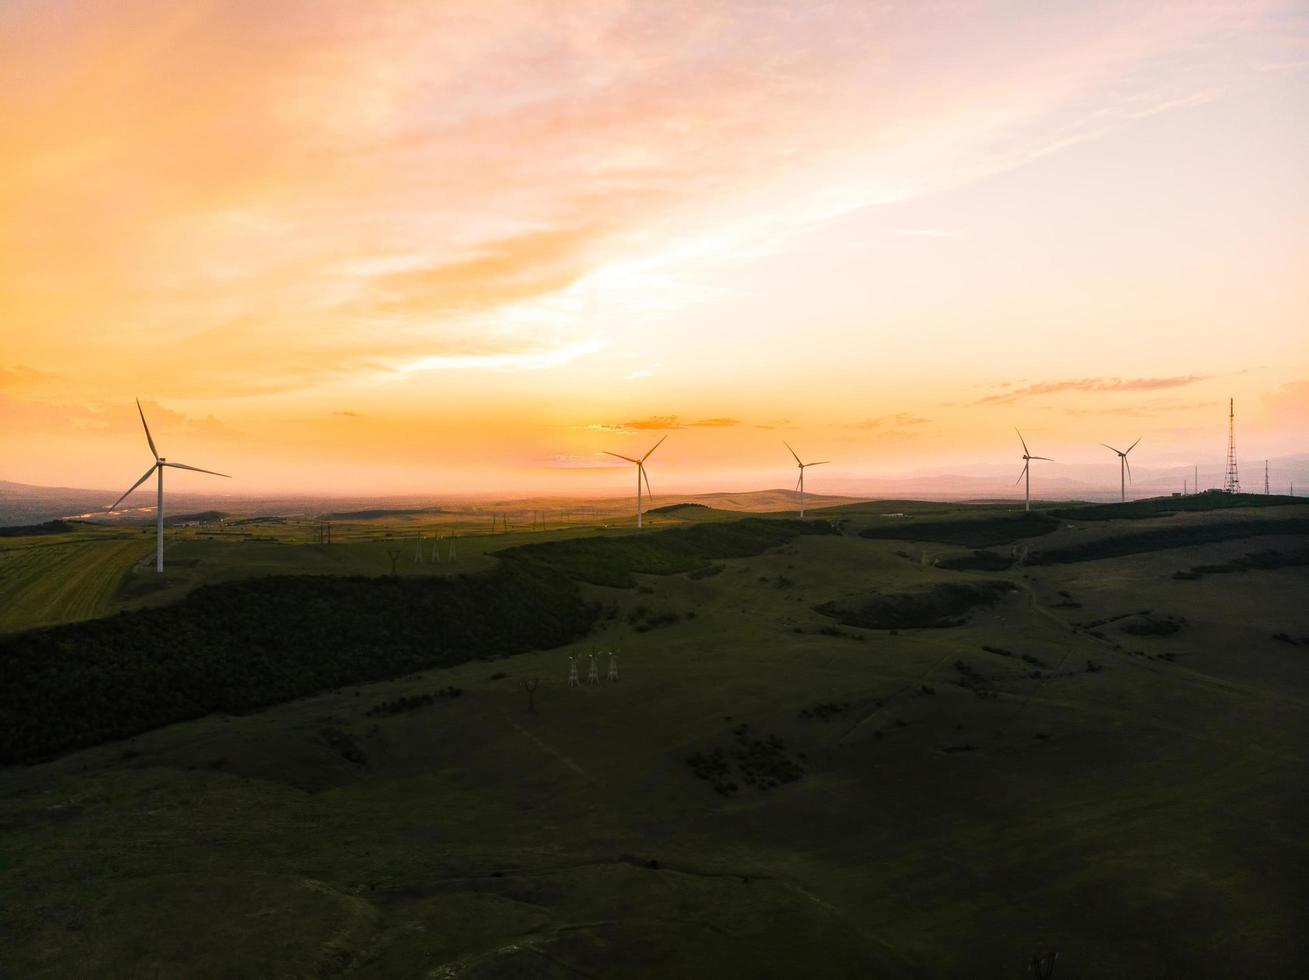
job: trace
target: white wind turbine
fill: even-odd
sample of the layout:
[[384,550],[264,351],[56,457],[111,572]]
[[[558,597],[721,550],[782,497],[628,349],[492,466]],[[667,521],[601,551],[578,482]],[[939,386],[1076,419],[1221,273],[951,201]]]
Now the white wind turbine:
[[[645,470],[644,463],[667,437],[665,434],[642,458],[637,459],[606,451],[606,454],[631,462],[637,466],[636,526],[639,530],[643,525],[642,490],[642,482],[644,478],[646,491],[649,491],[649,481]],[[648,494],[652,499],[652,491]]]
[[1049,458],[1031,455],[1019,430],[1015,429],[1018,434],[1024,450],[1023,457],[1025,463],[1024,468],[1017,482],[1026,480],[1025,495],[1025,511],[1030,511],[1030,461],[1035,460],[1054,461]]
[[163,567],[164,520],[163,474],[164,467],[172,467],[231,478],[226,475],[175,462],[171,462],[159,456],[147,425],[138,398],[137,406],[151,452],[156,462],[112,505],[105,509],[112,510],[153,474],[158,473],[157,488],[157,514],[156,571],[162,573]]
[[787,442],[783,443],[795,459],[799,470],[799,477],[796,488],[799,493],[799,517],[804,518],[804,472],[806,467],[820,465],[830,462],[831,461],[817,461],[809,463],[802,462],[794,450]]
[[1101,443],[1101,445],[1115,453],[1120,457],[1120,476],[1121,500],[1125,502],[1125,490],[1126,482],[1131,479],[1130,466],[1127,457],[1131,450],[1141,441],[1139,437],[1127,450],[1121,451],[1107,444]]

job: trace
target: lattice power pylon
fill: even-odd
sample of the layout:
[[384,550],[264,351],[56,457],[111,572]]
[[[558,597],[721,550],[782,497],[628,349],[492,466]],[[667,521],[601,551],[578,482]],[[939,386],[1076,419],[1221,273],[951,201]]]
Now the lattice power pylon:
[[1237,466],[1234,429],[1234,399],[1229,399],[1229,428],[1225,482],[1224,490],[1229,493],[1240,493],[1240,486]]

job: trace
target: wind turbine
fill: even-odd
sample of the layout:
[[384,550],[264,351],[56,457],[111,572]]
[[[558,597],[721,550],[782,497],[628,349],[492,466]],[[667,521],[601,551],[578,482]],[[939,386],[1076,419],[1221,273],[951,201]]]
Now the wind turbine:
[[1108,448],[1119,456],[1120,460],[1120,474],[1121,498],[1125,503],[1125,490],[1126,482],[1131,479],[1130,466],[1127,457],[1134,447],[1141,441],[1139,437],[1126,451],[1120,451],[1113,447],[1103,443],[1101,445]]
[[1025,511],[1030,511],[1030,461],[1035,460],[1054,461],[1049,458],[1031,455],[1019,430],[1015,429],[1018,434],[1024,450],[1023,457],[1025,463],[1024,468],[1017,482],[1026,480],[1025,493]]
[[158,454],[138,399],[137,405],[149,447],[155,459],[154,464],[112,505],[105,509],[112,510],[152,475],[157,473],[157,513],[156,572],[163,573],[164,517],[163,474],[164,467],[172,467],[231,478],[227,475],[175,462],[170,462]]
[[646,489],[652,499],[652,491],[650,491],[648,477],[645,470],[644,463],[667,437],[665,434],[642,458],[637,459],[606,451],[606,454],[631,462],[637,466],[637,496],[636,525],[639,530],[643,525],[642,494],[642,480],[644,479]]
[[790,445],[784,442],[784,444],[795,459],[799,470],[799,478],[797,484],[797,489],[799,493],[799,517],[804,518],[804,471],[806,467],[818,465],[822,465],[831,461],[817,461],[809,463],[803,463]]

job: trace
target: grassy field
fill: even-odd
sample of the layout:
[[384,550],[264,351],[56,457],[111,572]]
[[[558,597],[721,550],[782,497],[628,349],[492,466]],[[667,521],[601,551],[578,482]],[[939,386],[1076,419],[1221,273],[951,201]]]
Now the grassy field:
[[153,554],[153,539],[129,532],[103,529],[81,529],[65,534],[20,538],[0,539],[0,633],[44,625],[91,618],[112,612],[119,587],[135,563]]
[[[926,977],[1022,978],[1037,946],[1059,949],[1057,977],[1247,977],[1294,975],[1308,953],[1298,918],[1309,903],[1305,748],[1309,741],[1309,573],[1304,566],[1249,569],[1179,581],[1174,572],[1303,545],[1303,536],[1262,535],[1096,560],[994,571],[947,571],[933,562],[970,553],[967,544],[860,537],[881,524],[1013,517],[1010,510],[874,504],[820,513],[844,523],[844,535],[802,537],[755,557],[722,559],[714,575],[637,575],[637,588],[583,587],[620,613],[577,644],[359,685],[240,716],[208,716],[0,775],[0,975],[20,977]],[[196,561],[155,598],[254,568],[328,572],[389,562],[382,539],[332,547],[197,539],[175,542],[168,555]],[[962,625],[890,630],[839,624],[815,607],[985,582],[1013,582],[994,603],[971,607]],[[1027,543],[1040,550],[1190,521],[1231,521],[1253,510],[1061,525]],[[736,791],[718,791],[686,761],[718,751]],[[599,651],[600,684],[567,687],[568,658]],[[370,708],[452,688],[460,691],[392,714]],[[467,571],[515,535],[469,546]],[[1306,517],[1309,507],[1268,507],[1268,518]],[[1173,624],[1154,635],[1127,631],[1141,620]],[[618,650],[619,682],[603,681],[610,649]],[[520,682],[540,678],[533,713]],[[796,767],[793,781],[756,778]],[[404,575],[438,571],[411,561]]]
[[[616,536],[632,531],[631,520],[552,526],[537,532],[520,523],[492,533],[487,519],[456,515],[436,520],[428,518],[334,521],[331,545],[317,543],[316,522],[255,519],[216,527],[168,527],[165,536],[165,572],[154,572],[154,526],[80,524],[66,534],[0,537],[0,634],[174,602],[199,586],[266,575],[302,574],[367,575],[449,575],[488,571],[496,564],[489,554],[515,545],[594,535]],[[660,517],[655,527],[683,526],[689,521],[675,517]],[[741,516],[713,510],[706,519],[725,520]]]

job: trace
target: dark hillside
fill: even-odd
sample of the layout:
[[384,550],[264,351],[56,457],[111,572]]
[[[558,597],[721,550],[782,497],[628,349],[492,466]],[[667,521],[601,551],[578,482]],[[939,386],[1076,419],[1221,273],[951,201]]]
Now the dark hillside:
[[496,572],[450,578],[277,576],[205,586],[173,605],[13,635],[0,640],[0,763],[23,762],[215,712],[242,712],[345,685],[392,677],[423,668],[558,646],[587,634],[600,610],[582,597],[577,581],[631,587],[636,572],[665,574],[702,568],[709,559],[755,555],[801,534],[832,533],[824,522],[775,521],[753,518],[733,523],[674,529],[620,537],[567,539],[506,549]]
[[1052,516],[1068,520],[1098,521],[1120,519],[1145,519],[1170,515],[1176,513],[1204,512],[1237,508],[1286,506],[1306,503],[1303,498],[1280,495],[1210,492],[1177,497],[1156,497],[1124,502],[1057,509],[1049,512]]

